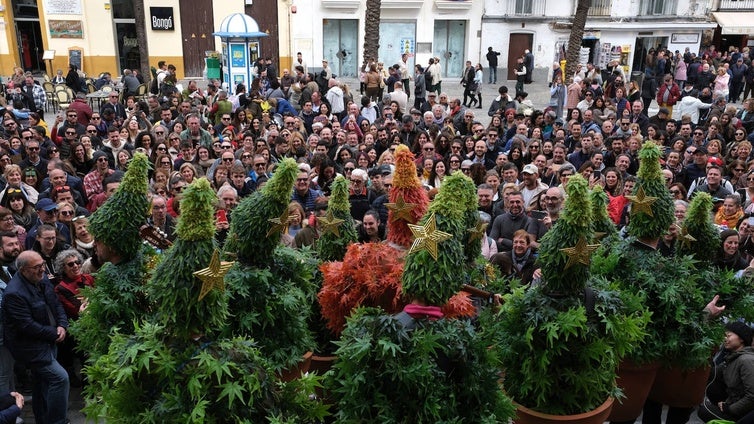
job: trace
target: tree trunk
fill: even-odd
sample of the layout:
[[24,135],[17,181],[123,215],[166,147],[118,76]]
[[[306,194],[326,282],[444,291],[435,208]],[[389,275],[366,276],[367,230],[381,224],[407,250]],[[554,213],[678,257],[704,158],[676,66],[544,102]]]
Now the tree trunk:
[[566,67],[565,74],[563,78],[564,83],[569,84],[569,79],[573,77],[578,63],[583,34],[588,15],[589,9],[591,4],[591,0],[578,0],[576,12],[574,16],[572,27],[568,43],[568,47],[566,55]]
[[139,73],[147,80],[151,79],[148,49],[147,45],[146,28],[144,1],[142,0],[133,0],[133,4],[135,17],[135,24],[136,36],[139,47],[140,65]]
[[381,9],[381,0],[366,0],[365,25],[365,30],[363,59],[367,60],[370,58],[378,59],[378,55],[380,36],[379,32]]

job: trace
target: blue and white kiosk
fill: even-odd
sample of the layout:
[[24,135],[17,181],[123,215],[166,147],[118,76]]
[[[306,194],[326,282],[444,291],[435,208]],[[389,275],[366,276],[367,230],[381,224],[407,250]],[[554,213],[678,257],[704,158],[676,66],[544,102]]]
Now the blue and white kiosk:
[[230,94],[235,94],[235,88],[238,83],[243,83],[249,89],[254,76],[251,67],[258,58],[260,53],[260,39],[269,35],[260,31],[258,23],[250,16],[240,13],[235,13],[224,18],[220,25],[219,31],[213,33],[213,35],[221,38],[222,46],[223,74],[223,80],[228,83]]

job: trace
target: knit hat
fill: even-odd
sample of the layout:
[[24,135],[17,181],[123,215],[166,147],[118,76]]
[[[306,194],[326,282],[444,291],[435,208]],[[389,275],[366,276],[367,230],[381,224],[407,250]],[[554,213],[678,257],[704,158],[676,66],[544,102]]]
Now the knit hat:
[[752,345],[752,339],[754,336],[754,332],[751,327],[742,322],[738,321],[733,321],[725,325],[725,330],[733,333],[737,335],[742,340],[745,347],[748,347]]

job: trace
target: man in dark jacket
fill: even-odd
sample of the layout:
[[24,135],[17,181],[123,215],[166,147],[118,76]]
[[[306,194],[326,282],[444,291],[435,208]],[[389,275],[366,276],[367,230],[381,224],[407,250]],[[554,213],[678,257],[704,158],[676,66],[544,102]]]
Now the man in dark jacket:
[[57,361],[57,344],[62,343],[67,334],[68,321],[65,313],[51,284],[45,275],[45,264],[38,252],[26,251],[20,254],[17,260],[18,273],[10,280],[3,299],[2,312],[4,331],[4,341],[15,360],[30,368],[33,375],[33,409],[36,422],[43,423],[60,424],[66,422],[69,391],[69,378],[67,372]]

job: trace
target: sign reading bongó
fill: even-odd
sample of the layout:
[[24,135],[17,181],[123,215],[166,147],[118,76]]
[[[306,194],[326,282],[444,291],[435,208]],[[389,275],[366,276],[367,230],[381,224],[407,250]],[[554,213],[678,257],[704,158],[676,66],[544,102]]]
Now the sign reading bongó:
[[151,29],[157,31],[170,31],[174,30],[174,24],[173,7],[150,7],[150,11]]

